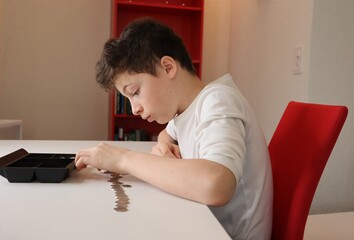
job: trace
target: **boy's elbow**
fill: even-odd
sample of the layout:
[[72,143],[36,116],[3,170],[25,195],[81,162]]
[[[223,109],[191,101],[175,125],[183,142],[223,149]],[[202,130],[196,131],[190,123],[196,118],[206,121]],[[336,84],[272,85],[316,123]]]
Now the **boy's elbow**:
[[220,207],[225,205],[232,199],[225,196],[215,196],[214,198],[208,199],[210,200],[205,203],[205,204],[209,206],[218,207]]
[[216,206],[216,207],[225,205],[226,204],[231,200],[234,194],[236,187],[236,181],[235,177],[232,172],[228,169],[226,167],[222,166],[223,169],[209,179],[208,183],[208,187],[207,187],[205,196],[206,196],[204,205],[205,204],[209,206]]

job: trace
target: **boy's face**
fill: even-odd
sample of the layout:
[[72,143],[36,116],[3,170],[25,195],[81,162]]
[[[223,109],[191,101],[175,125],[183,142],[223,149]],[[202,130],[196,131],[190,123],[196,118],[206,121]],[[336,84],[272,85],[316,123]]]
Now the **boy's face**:
[[177,99],[172,83],[173,80],[167,77],[162,67],[157,67],[158,76],[156,77],[147,73],[130,74],[126,72],[119,74],[115,82],[115,86],[119,92],[128,98],[131,104],[133,115],[139,115],[144,119],[150,122],[155,121],[161,124],[168,123],[177,113],[178,106]]

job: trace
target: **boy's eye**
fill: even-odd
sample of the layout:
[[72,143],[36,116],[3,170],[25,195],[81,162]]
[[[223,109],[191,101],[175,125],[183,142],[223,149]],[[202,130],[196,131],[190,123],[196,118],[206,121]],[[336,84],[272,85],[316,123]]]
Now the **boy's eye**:
[[132,95],[133,96],[138,95],[139,94],[139,90],[137,90],[133,92]]

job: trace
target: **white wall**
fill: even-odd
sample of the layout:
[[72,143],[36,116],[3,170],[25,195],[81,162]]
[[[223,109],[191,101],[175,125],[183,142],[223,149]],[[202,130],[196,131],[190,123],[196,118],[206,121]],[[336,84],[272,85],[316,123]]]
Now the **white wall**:
[[[255,109],[268,140],[274,131],[276,125],[287,103],[291,100],[306,101],[308,94],[309,56],[312,10],[312,1],[305,0],[293,1],[258,1],[254,0],[244,1],[232,1],[232,7],[230,53],[230,71],[239,86]],[[301,44],[304,48],[304,57],[303,74],[297,75],[293,75],[293,59],[294,47]]]
[[105,41],[110,37],[110,0],[61,0],[57,1],[37,0],[0,0],[0,118],[5,119],[23,119],[23,139],[107,139],[108,127],[108,98],[106,93],[98,87],[94,79],[94,67]]
[[[250,1],[233,0],[231,10],[230,71],[238,84],[255,109],[265,133],[267,140],[269,141],[281,116],[288,102],[292,100],[347,105],[350,111],[354,107],[353,86],[354,38],[352,25],[354,18],[354,2],[350,0],[334,1],[330,0],[268,1],[248,0]],[[354,192],[352,188],[354,184],[354,167],[352,142],[351,138],[354,134],[351,112],[335,147],[321,180],[310,213],[318,213],[350,210],[354,210]],[[304,49],[303,73],[299,75],[293,75],[294,55],[294,46],[302,45]]]
[[350,0],[333,1],[331,0],[315,0],[314,8],[312,38],[311,42],[309,87],[309,100],[315,102],[321,102],[331,104],[339,104],[346,105],[349,109],[349,113],[346,122],[322,177],[320,184],[317,191],[313,209],[314,212],[324,211],[329,212],[347,210],[354,210],[354,151],[353,147],[354,125],[353,117],[354,103],[354,30],[353,26],[354,20],[354,1]]

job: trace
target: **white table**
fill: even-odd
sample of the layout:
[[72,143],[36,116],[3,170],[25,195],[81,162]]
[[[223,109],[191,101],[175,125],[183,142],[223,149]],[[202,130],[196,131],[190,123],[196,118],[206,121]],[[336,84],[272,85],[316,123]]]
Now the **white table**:
[[354,240],[354,212],[344,212],[340,213],[333,213],[327,214],[309,215],[305,229],[304,240],[331,240],[335,239],[346,240]]
[[[164,240],[201,239],[205,240],[210,239],[230,239],[220,224],[205,205],[182,199],[164,192],[129,175],[124,176],[121,180],[124,184],[128,184],[132,187],[124,189],[130,200],[127,212],[118,212],[114,210],[116,197],[108,182],[109,176],[92,168],[88,168],[79,172],[75,171],[71,173],[70,177],[61,183],[10,183],[4,178],[0,176],[0,240],[20,240],[27,239],[32,240],[81,239],[90,240],[131,239]],[[30,141],[0,140],[0,157],[18,149],[23,148],[32,153],[75,153],[80,149],[94,146],[99,142],[89,141]],[[118,145],[141,151],[149,151],[154,143],[148,142],[110,142]]]

